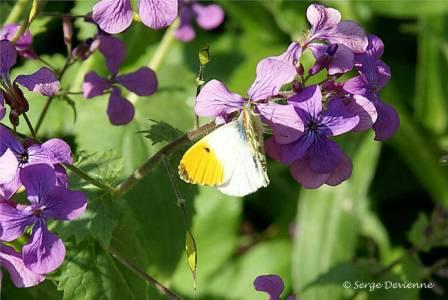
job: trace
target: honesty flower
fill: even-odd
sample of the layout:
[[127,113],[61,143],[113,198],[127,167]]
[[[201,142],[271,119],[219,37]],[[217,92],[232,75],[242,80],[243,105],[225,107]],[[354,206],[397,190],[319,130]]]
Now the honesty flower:
[[[284,289],[284,284],[281,278],[277,275],[261,275],[257,276],[254,282],[254,286],[255,290],[264,292],[269,295],[269,300],[280,300],[280,297]],[[295,295],[290,295],[286,300],[294,300],[296,299]]]
[[22,247],[23,257],[23,261],[26,267],[33,272],[40,274],[47,274],[57,269],[63,262],[65,255],[65,248],[61,239],[57,236],[48,231],[46,220],[52,219],[59,220],[73,220],[80,216],[85,210],[87,205],[85,195],[80,192],[68,190],[60,186],[56,186],[56,177],[53,168],[44,164],[38,164],[29,166],[23,169],[20,174],[20,179],[26,189],[30,205],[21,205],[8,201],[0,202],[0,240],[9,241],[13,241],[22,235],[26,229],[32,227],[32,232],[31,237],[26,245]]
[[380,141],[388,139],[398,130],[400,121],[398,114],[393,107],[383,102],[379,96],[379,91],[389,82],[391,75],[389,67],[380,59],[384,51],[384,45],[380,38],[370,34],[368,38],[369,44],[365,53],[357,54],[355,58],[355,65],[358,70],[360,75],[350,79],[344,83],[343,87],[346,92],[357,95],[363,95],[375,105],[378,115],[376,122],[372,126],[375,132],[375,139]]
[[16,192],[21,185],[20,176],[21,170],[26,167],[35,164],[46,164],[50,166],[54,169],[53,173],[57,173],[58,178],[62,179],[59,184],[64,185],[65,170],[61,167],[55,167],[55,165],[66,163],[71,165],[72,161],[70,146],[60,139],[51,139],[42,144],[23,145],[7,128],[0,126],[0,194],[7,199]]
[[[329,69],[330,75],[347,72],[352,69],[354,61],[354,53],[360,53],[365,51],[368,43],[366,35],[364,31],[359,25],[352,21],[347,20],[341,21],[341,15],[338,10],[331,8],[327,8],[319,4],[311,4],[307,10],[307,18],[312,27],[301,42],[295,41],[291,43],[286,52],[274,58],[283,60],[294,65],[300,61],[301,54],[309,47],[318,61],[320,67],[319,71],[324,67]],[[327,47],[333,47],[329,52]],[[320,58],[326,54],[327,57]],[[336,48],[332,44],[338,45]]]
[[[33,40],[32,33],[28,30],[26,30],[17,41],[15,44],[15,47],[19,55],[26,58],[31,58],[36,59],[38,56],[31,48]],[[16,33],[19,29],[21,25],[14,23],[9,24],[5,24],[0,31],[0,40],[7,40],[12,41]]]
[[89,99],[100,95],[110,88],[112,89],[107,110],[110,122],[115,125],[124,125],[130,122],[133,118],[135,113],[133,104],[122,96],[118,86],[121,85],[125,87],[129,90],[140,96],[148,96],[153,94],[157,89],[157,78],[155,72],[147,67],[142,67],[134,72],[122,75],[117,75],[120,66],[123,62],[125,57],[125,49],[122,41],[111,36],[102,35],[99,38],[98,50],[102,53],[105,58],[108,69],[111,74],[109,78],[100,77],[96,72],[92,71],[86,74],[84,80],[82,89],[85,98]]
[[265,143],[267,153],[275,159],[279,160],[286,164],[291,164],[291,170],[292,176],[306,188],[316,188],[325,183],[331,185],[336,185],[347,179],[351,174],[352,167],[350,159],[344,154],[337,144],[329,139],[329,137],[339,135],[350,131],[358,125],[360,118],[348,111],[342,99],[331,99],[323,112],[321,91],[319,85],[313,85],[303,89],[301,92],[288,99],[288,103],[295,107],[298,118],[303,122],[304,130],[296,135],[297,139],[293,142],[283,143],[276,138],[275,134]]
[[[14,251],[14,249],[8,246],[4,245],[0,241],[0,266],[8,271],[10,275],[10,279],[16,287],[21,288],[31,287],[37,285],[45,279],[45,276],[40,274],[35,273],[28,269],[23,262],[22,253],[18,253]],[[0,282],[2,278],[2,274],[0,269]]]
[[[112,34],[120,33],[126,29],[131,25],[134,14],[131,5],[131,0],[101,0],[93,6],[93,19],[103,31]],[[158,29],[170,25],[176,17],[178,12],[178,5],[177,0],[140,0],[138,3],[138,13],[141,20],[146,26],[154,29]]]
[[[292,81],[294,76],[291,76],[291,71],[295,67],[278,60],[269,58],[261,61],[257,64],[256,78],[249,89],[246,98],[234,93],[231,93],[223,83],[217,80],[212,80],[205,84],[196,99],[195,111],[197,115],[218,118],[218,122],[229,117],[233,113],[241,110],[244,104],[249,101],[255,104],[258,110],[263,117],[272,122],[276,121],[276,114],[272,114],[275,106],[275,111],[280,110],[285,114],[294,114],[293,106],[283,105],[266,104],[269,98],[279,94],[280,89],[284,84]],[[300,124],[291,124],[292,127]]]
[[216,28],[221,25],[224,19],[224,12],[222,8],[218,5],[214,4],[210,5],[202,5],[193,0],[179,0],[179,15],[181,21],[179,27],[175,30],[175,35],[177,39],[187,42],[193,40],[196,34],[192,25],[192,22],[195,21],[202,29],[207,30],[211,30]]
[[27,100],[24,97],[22,91],[18,88],[17,83],[25,87],[29,90],[45,96],[52,96],[59,90],[60,84],[53,72],[44,66],[34,73],[29,75],[19,75],[12,83],[9,72],[11,68],[16,64],[17,58],[17,52],[13,43],[7,40],[2,40],[0,43],[0,74],[1,88],[0,90],[7,104],[11,107],[10,118],[11,122],[17,125],[18,123],[18,117],[23,113],[27,112],[29,108]]

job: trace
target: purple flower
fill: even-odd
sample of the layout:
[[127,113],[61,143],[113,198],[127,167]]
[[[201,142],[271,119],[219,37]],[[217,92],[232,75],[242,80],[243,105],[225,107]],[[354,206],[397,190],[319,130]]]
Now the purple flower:
[[317,61],[309,71],[310,75],[314,75],[323,69],[327,69],[329,75],[341,74],[349,71],[353,68],[354,64],[354,53],[347,47],[342,44],[333,44],[329,45],[319,44],[313,44],[308,45]]
[[375,139],[380,141],[388,139],[398,130],[400,122],[398,114],[393,107],[383,102],[379,96],[379,92],[389,81],[391,76],[389,67],[384,62],[380,60],[384,50],[383,42],[377,37],[373,35],[369,35],[369,44],[365,53],[357,54],[355,58],[355,67],[359,70],[359,75],[346,81],[343,86],[344,90],[349,93],[357,95],[361,95],[373,102],[378,114],[377,120],[372,127],[375,132]]
[[96,72],[92,71],[86,74],[84,80],[82,89],[84,96],[88,99],[98,96],[104,93],[107,89],[112,88],[112,90],[107,110],[108,115],[111,123],[115,125],[124,125],[129,123],[134,117],[134,108],[133,104],[122,96],[118,86],[121,85],[125,87],[129,90],[140,96],[148,96],[153,94],[157,89],[158,84],[156,75],[154,71],[147,67],[143,67],[134,72],[122,75],[118,75],[119,67],[123,63],[125,56],[125,49],[123,43],[118,39],[111,36],[103,35],[99,37],[99,44],[98,48],[105,58],[108,69],[111,74],[109,78],[100,77]]
[[[18,123],[18,117],[29,109],[28,102],[24,97],[22,92],[17,85],[17,83],[25,87],[31,91],[38,93],[45,96],[52,96],[60,89],[60,83],[53,72],[44,66],[34,73],[29,75],[20,75],[12,82],[9,73],[11,68],[16,64],[17,58],[17,52],[13,43],[7,40],[2,40],[0,43],[0,76],[2,84],[0,90],[7,104],[11,107],[10,118],[11,122],[17,125]],[[4,106],[1,105],[3,111],[0,115],[4,113]],[[3,98],[0,103],[3,102]]]
[[[131,5],[131,0],[101,0],[93,6],[93,19],[103,31],[112,34],[120,33],[129,27],[132,22],[133,16],[134,14]],[[145,25],[153,29],[159,29],[170,25],[176,17],[178,12],[178,5],[177,0],[140,0],[138,3],[138,13],[141,20]]]
[[331,8],[327,8],[319,4],[311,4],[307,10],[307,18],[312,27],[308,34],[304,44],[306,45],[316,40],[323,40],[330,44],[340,44],[344,45],[356,53],[364,52],[368,44],[365,32],[359,25],[354,22],[349,20],[341,21],[341,15],[338,10]]
[[[254,282],[254,286],[255,290],[264,292],[269,295],[269,300],[280,300],[280,297],[284,289],[284,284],[281,278],[277,275],[261,275],[257,276]],[[286,300],[294,300],[296,299],[295,295],[290,295]]]
[[60,186],[56,186],[56,177],[53,168],[44,164],[38,164],[25,167],[20,174],[20,179],[26,189],[30,205],[21,205],[8,201],[4,201],[0,203],[0,239],[6,241],[13,241],[22,235],[27,228],[32,228],[31,236],[27,244],[22,248],[23,256],[23,261],[26,267],[33,272],[39,274],[47,274],[57,269],[63,262],[65,255],[65,248],[63,242],[59,237],[48,231],[47,224],[47,220],[53,219],[58,220],[71,220],[75,219],[85,211],[87,203],[85,195],[81,192],[71,191]]
[[[39,56],[31,49],[33,38],[31,32],[27,29],[24,34],[19,38],[15,44],[15,47],[19,55],[26,58],[30,58],[34,59]],[[12,41],[16,33],[20,29],[20,24],[13,23],[11,24],[5,24],[0,31],[0,40],[7,40]]]
[[291,164],[291,170],[292,176],[306,188],[316,188],[325,183],[331,185],[336,185],[347,179],[351,174],[352,165],[350,161],[335,142],[331,141],[328,137],[339,135],[351,131],[358,125],[360,118],[348,111],[344,102],[342,99],[333,99],[329,101],[324,112],[322,106],[322,97],[320,89],[318,85],[313,85],[303,89],[301,92],[288,99],[288,103],[295,107],[297,116],[303,124],[304,131],[295,133],[296,140],[285,143],[274,136],[267,141],[265,146],[267,153],[275,159],[279,160],[286,164]]
[[[274,106],[266,107],[271,104],[264,103],[271,97],[277,95],[283,85],[293,80],[294,76],[291,76],[291,71],[295,68],[279,60],[269,58],[263,60],[258,63],[256,73],[257,75],[255,80],[250,87],[246,98],[234,93],[230,92],[224,84],[217,80],[212,80],[206,83],[196,99],[195,111],[197,115],[202,116],[220,118],[226,119],[232,114],[241,110],[243,106],[246,102],[251,101],[256,104],[259,109],[262,116],[268,121],[275,122],[277,119],[271,114]],[[290,114],[294,112],[293,107],[285,108],[277,108],[282,105],[275,105],[275,110],[279,109],[284,114]]]
[[[0,266],[8,271],[10,275],[11,280],[16,287],[21,288],[31,287],[37,285],[45,279],[45,276],[33,272],[26,267],[23,261],[22,253],[18,253],[14,251],[14,249],[8,246],[4,245],[0,242]],[[0,270],[0,283],[1,281],[2,274]]]
[[213,4],[211,5],[202,5],[197,3],[193,0],[179,0],[179,13],[181,21],[179,27],[175,30],[175,35],[177,39],[187,42],[193,40],[196,34],[193,28],[192,23],[194,20],[203,30],[211,30],[216,28],[221,25],[224,19],[224,12],[222,8],[218,5]]
[[[7,199],[16,192],[21,185],[20,174],[23,169],[28,166],[38,164],[47,164],[53,169],[53,173],[57,173],[57,178],[64,178],[65,171],[61,168],[55,168],[59,164],[71,164],[72,160],[70,147],[63,141],[59,139],[51,139],[42,144],[33,144],[26,147],[20,143],[10,131],[4,127],[0,127],[0,195]],[[63,185],[63,180],[59,183]]]

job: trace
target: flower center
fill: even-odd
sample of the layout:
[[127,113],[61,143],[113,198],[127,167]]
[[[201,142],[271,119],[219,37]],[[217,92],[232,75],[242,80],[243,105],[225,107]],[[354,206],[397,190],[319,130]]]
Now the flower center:
[[20,164],[24,164],[28,163],[29,159],[29,156],[27,152],[23,152],[25,153],[21,153],[18,159]]
[[37,217],[40,217],[43,211],[41,208],[37,208],[33,211],[33,215]]
[[308,125],[308,129],[312,131],[317,131],[317,130],[319,126],[315,121],[311,121]]

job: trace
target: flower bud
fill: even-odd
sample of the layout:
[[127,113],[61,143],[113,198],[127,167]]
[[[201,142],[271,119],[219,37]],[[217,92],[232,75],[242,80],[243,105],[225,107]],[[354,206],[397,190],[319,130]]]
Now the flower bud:
[[73,28],[71,20],[69,17],[64,17],[62,18],[63,26],[63,30],[64,42],[69,49],[71,48],[73,33]]
[[299,63],[295,66],[296,70],[296,71],[299,76],[303,76],[304,72],[304,68],[302,64],[300,63]]
[[292,88],[295,93],[299,93],[303,88],[302,84],[299,81],[295,80],[292,83]]

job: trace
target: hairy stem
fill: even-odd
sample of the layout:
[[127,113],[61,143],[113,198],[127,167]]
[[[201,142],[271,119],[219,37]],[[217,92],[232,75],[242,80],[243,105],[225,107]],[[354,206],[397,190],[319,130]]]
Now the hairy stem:
[[138,183],[143,179],[146,174],[162,159],[166,156],[178,149],[182,146],[212,130],[217,127],[213,122],[205,125],[195,130],[191,131],[187,133],[170,143],[165,146],[161,149],[155,154],[146,161],[130,175],[127,179],[117,186],[115,193],[115,197],[121,197],[130,190]]
[[[177,18],[170,27],[166,31],[161,41],[151,59],[147,65],[147,67],[151,68],[156,73],[165,59],[172,45],[175,40],[174,31],[178,28],[179,24],[179,20]],[[131,103],[135,104],[139,96],[133,93],[129,93],[131,94],[127,97]]]
[[142,270],[126,258],[122,256],[113,248],[110,247],[105,249],[118,261],[124,266],[135,274],[149,283],[159,290],[160,293],[166,297],[171,300],[181,300],[183,299],[174,292],[168,288],[163,285],[155,279]]
[[92,177],[80,169],[70,164],[64,164],[65,167],[71,171],[84,180],[101,189],[112,194],[115,193],[115,189],[112,187]]

